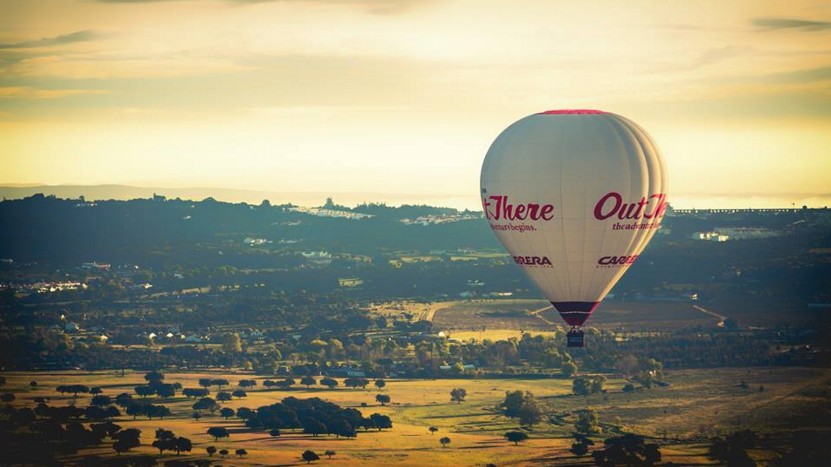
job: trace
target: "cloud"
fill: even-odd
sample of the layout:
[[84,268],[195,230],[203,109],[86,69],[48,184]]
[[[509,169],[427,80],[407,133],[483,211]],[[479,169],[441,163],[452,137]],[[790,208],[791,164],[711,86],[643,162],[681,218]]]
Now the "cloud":
[[62,35],[13,43],[0,43],[0,50],[7,49],[23,49],[54,46],[73,43],[91,41],[96,39],[100,36],[93,31],[87,30],[82,30]]
[[[326,3],[330,4],[352,6],[364,9],[370,13],[379,15],[394,14],[398,14],[426,4],[433,0],[219,0],[227,3],[242,4],[283,3]],[[123,4],[158,3],[182,1],[184,0],[95,0],[100,3]]]
[[770,18],[758,18],[753,20],[753,25],[765,30],[773,30],[794,29],[809,32],[818,32],[831,30],[831,22],[806,20],[790,18],[768,17]]
[[749,47],[743,47],[728,45],[727,46],[710,48],[705,51],[691,63],[690,68],[693,69],[713,64],[743,55],[753,51],[753,48]]
[[22,86],[5,86],[0,88],[0,99],[55,99],[73,96],[101,94],[105,91],[97,90],[67,89],[44,89]]

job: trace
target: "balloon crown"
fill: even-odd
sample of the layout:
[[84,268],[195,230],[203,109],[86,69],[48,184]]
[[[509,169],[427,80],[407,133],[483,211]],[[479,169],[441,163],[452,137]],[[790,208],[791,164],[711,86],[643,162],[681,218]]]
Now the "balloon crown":
[[538,113],[545,115],[555,115],[588,114],[606,114],[607,112],[599,110],[589,109],[559,109],[555,110],[550,110]]

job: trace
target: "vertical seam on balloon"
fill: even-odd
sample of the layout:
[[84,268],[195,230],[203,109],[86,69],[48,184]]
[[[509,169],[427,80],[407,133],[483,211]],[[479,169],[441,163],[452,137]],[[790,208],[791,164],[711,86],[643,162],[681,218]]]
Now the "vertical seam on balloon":
[[[561,243],[563,246],[563,251],[566,269],[570,269],[568,243],[566,240],[565,223],[565,205],[563,195],[563,158],[557,158],[559,184],[558,182],[559,193],[558,200],[561,208],[560,221]],[[562,152],[565,139],[565,125],[560,125],[558,129],[560,133],[559,140],[558,151]],[[568,279],[569,275],[565,274],[564,280],[568,289],[566,296],[573,296],[572,281]]]

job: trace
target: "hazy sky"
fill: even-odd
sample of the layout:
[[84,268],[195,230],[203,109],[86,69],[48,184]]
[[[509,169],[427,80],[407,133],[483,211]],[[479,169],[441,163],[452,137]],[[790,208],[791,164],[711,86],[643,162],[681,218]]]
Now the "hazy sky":
[[641,123],[655,137],[668,163],[672,204],[701,207],[721,196],[743,196],[739,206],[794,203],[829,204],[831,189],[831,3],[824,1],[681,1],[309,0],[1,0],[0,5],[0,183],[96,184],[119,183],[152,186],[209,186],[292,191],[405,193],[454,199],[455,205],[477,206],[479,169],[488,146],[502,129],[527,114],[554,108],[597,108],[621,114]]

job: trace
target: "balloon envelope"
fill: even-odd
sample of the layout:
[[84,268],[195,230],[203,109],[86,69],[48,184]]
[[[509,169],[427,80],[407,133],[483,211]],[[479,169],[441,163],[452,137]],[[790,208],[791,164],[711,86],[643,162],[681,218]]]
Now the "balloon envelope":
[[581,326],[642,251],[659,227],[667,206],[665,166],[657,146],[640,126],[619,115],[595,110],[557,110],[531,115],[516,122],[503,131],[492,144],[484,160],[481,173],[481,196],[486,218],[494,232],[513,258],[571,326]]

